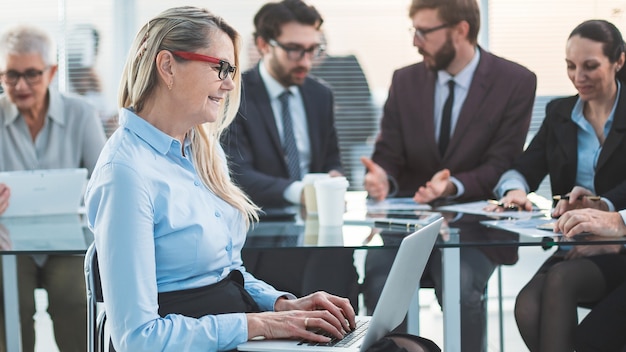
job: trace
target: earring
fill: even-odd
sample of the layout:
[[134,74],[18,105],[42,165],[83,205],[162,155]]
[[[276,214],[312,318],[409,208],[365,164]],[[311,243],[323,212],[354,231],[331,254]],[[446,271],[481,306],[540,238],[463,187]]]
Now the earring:
[[168,85],[168,89],[171,90],[172,90],[173,83],[171,80]]

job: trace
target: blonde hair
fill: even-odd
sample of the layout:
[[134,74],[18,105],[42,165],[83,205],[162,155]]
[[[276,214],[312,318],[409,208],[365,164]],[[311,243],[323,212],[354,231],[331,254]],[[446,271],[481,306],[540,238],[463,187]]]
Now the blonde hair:
[[[161,50],[178,51],[193,51],[210,46],[213,34],[221,31],[228,35],[234,45],[234,66],[239,67],[239,58],[240,38],[238,33],[220,17],[204,9],[188,6],[167,9],[151,20],[140,29],[130,50],[124,69],[120,85],[118,101],[121,108],[133,107],[136,112],[142,111],[145,103],[154,93],[158,83],[155,58]],[[194,161],[198,174],[208,188],[219,197],[240,211],[246,220],[246,225],[258,220],[257,212],[259,208],[250,200],[248,196],[231,181],[226,164],[221,158],[219,144],[221,134],[235,118],[240,103],[241,87],[241,72],[237,70],[233,79],[235,88],[228,93],[218,113],[218,119],[214,122],[195,126],[190,133]]]

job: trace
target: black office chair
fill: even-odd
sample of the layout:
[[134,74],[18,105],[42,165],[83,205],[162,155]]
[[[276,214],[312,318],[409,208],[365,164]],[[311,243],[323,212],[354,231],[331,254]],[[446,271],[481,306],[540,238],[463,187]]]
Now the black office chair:
[[[87,352],[102,352],[106,351],[105,325],[106,319],[106,313],[102,307],[103,299],[96,249],[93,242],[86,252],[84,264],[84,270],[86,283],[87,305]],[[97,312],[100,305],[100,313]]]

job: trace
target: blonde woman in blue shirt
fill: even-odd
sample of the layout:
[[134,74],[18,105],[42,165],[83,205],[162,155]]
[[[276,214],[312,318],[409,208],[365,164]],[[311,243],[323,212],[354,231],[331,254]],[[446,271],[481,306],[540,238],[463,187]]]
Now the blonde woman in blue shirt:
[[205,10],[192,7],[179,7],[164,11],[141,28],[130,50],[120,85],[120,127],[109,139],[100,156],[86,192],[89,226],[93,229],[99,261],[105,307],[113,345],[117,351],[218,351],[231,350],[248,339],[259,336],[270,338],[303,338],[323,342],[328,340],[306,328],[322,328],[338,338],[354,327],[354,312],[347,299],[320,292],[298,299],[288,293],[278,291],[246,272],[240,257],[248,226],[256,217],[256,207],[230,180],[224,154],[219,144],[219,136],[236,115],[240,99],[239,38],[237,32],[220,18]]

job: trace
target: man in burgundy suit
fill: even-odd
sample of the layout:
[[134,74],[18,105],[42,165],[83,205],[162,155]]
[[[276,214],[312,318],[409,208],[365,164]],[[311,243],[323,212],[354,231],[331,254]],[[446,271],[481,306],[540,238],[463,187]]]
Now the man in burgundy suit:
[[[491,198],[493,188],[501,174],[511,166],[512,162],[522,151],[530,121],[536,86],[536,76],[524,67],[491,54],[477,45],[477,37],[480,25],[479,7],[475,0],[413,0],[409,14],[415,29],[413,43],[423,57],[423,61],[400,69],[394,73],[372,159],[362,158],[368,172],[365,178],[365,187],[370,197],[380,200],[390,196],[411,197],[417,202],[452,201],[461,202]],[[490,276],[497,265],[487,251],[464,248],[461,252],[461,322],[463,351],[483,351],[485,313],[482,300],[483,291]],[[372,284],[375,274],[368,279],[368,272],[381,274],[381,260],[374,261],[370,252],[366,264],[365,292],[367,308],[373,308],[377,299],[378,289]],[[440,253],[436,250],[431,257],[429,272],[434,282],[437,295],[441,297],[440,274],[441,270]]]

